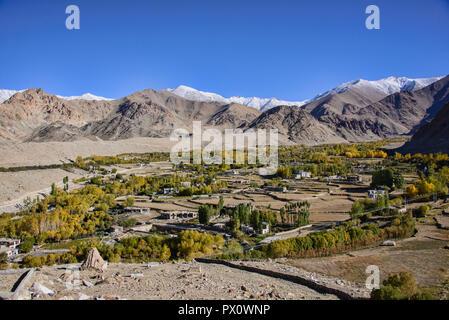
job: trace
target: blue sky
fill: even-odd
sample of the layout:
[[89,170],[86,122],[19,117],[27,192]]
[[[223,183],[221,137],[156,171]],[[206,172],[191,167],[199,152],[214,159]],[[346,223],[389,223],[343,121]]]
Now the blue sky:
[[[293,100],[310,98],[343,82],[359,78],[374,80],[389,76],[426,77],[449,74],[449,0],[318,0],[314,1],[284,0],[183,0],[146,1],[140,0],[54,0],[0,0],[0,89],[19,89],[40,87],[48,92],[63,95],[77,95],[87,92],[108,97],[117,98],[145,88],[163,89],[183,84],[205,91],[215,92],[227,97],[232,95],[270,97]],[[81,13],[81,30],[66,30],[65,25],[65,7],[71,4],[79,5]],[[366,30],[365,25],[365,9],[370,3],[380,7],[380,30]]]

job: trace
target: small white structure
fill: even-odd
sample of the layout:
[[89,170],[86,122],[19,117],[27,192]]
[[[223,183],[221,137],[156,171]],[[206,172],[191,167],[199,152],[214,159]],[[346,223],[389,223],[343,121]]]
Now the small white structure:
[[181,187],[187,188],[191,187],[191,182],[189,181],[183,181],[179,184],[181,184]]
[[398,213],[401,214],[403,214],[407,212],[407,207],[403,207],[399,209],[398,208]]
[[263,227],[261,231],[261,232],[263,235],[268,234],[270,230],[270,226],[268,222],[262,222]]
[[213,227],[217,228],[222,229],[222,230],[226,228],[226,223],[217,223],[213,224]]
[[168,188],[164,188],[163,190],[163,194],[170,194],[175,192],[175,189],[172,187]]
[[307,171],[300,170],[296,176],[296,179],[311,178],[311,172]]

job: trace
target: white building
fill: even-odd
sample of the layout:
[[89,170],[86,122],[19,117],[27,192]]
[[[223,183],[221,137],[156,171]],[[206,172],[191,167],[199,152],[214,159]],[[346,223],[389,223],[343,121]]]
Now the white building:
[[191,187],[191,182],[189,181],[184,181],[180,183],[181,185],[181,187],[187,188]]
[[297,175],[296,174],[296,179],[309,178],[311,178],[311,172],[307,171],[301,171],[303,170],[299,171]]
[[11,239],[1,238],[0,241],[0,254],[1,254],[5,253],[7,258],[11,258],[16,255],[20,253],[18,248],[21,242],[20,239]]
[[172,187],[168,188],[164,188],[163,190],[163,194],[170,194],[175,192],[175,189]]
[[264,236],[264,234],[268,234],[270,231],[270,226],[268,222],[262,222],[263,227],[261,232]]

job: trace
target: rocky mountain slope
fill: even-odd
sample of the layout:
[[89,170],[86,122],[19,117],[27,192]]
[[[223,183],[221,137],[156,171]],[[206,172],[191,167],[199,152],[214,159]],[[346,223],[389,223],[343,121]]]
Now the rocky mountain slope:
[[413,133],[417,128],[430,119],[432,119],[445,103],[449,101],[449,75],[419,90],[397,92],[378,100],[383,91],[373,88],[360,90],[353,87],[341,93],[331,94],[303,107],[322,122],[335,129],[340,136],[351,141],[364,141],[409,134]]
[[449,153],[449,103],[447,103],[438,113],[431,122],[427,123],[417,130],[417,131],[409,142],[399,149],[400,152],[409,153],[421,153],[440,152]]
[[21,141],[26,139],[38,128],[55,122],[60,121],[66,124],[79,127],[90,122],[104,118],[114,107],[114,101],[72,100],[68,101],[51,94],[46,93],[41,89],[28,89],[17,93],[0,105],[0,138],[11,140]]
[[247,129],[277,129],[281,138],[286,138],[293,143],[310,145],[330,143],[339,143],[346,142],[346,140],[337,135],[334,131],[325,124],[321,123],[310,114],[304,110],[300,108],[289,106],[278,106],[267,111],[262,114],[249,125]]

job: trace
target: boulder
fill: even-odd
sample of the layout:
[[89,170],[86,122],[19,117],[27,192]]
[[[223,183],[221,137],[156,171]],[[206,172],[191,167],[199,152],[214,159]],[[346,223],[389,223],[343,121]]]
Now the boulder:
[[98,248],[92,248],[89,252],[87,257],[86,259],[81,266],[81,270],[90,270],[105,271],[107,268],[107,262],[104,261],[100,255],[97,249]]
[[82,280],[83,284],[87,287],[91,287],[95,285],[93,283],[86,280]]
[[52,290],[37,282],[36,282],[31,286],[30,291],[35,295],[49,295],[51,296],[55,294]]
[[383,242],[382,242],[381,246],[396,246],[396,242],[392,240],[387,240]]

